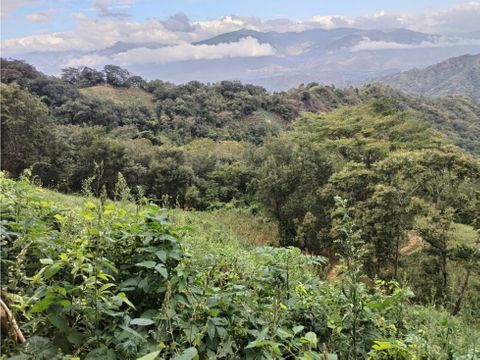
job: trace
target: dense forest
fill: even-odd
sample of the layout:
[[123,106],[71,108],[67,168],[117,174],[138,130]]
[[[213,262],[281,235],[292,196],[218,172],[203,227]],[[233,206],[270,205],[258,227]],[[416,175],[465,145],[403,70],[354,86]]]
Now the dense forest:
[[260,87],[233,81],[205,84],[194,81],[179,86],[159,80],[147,81],[115,65],[106,65],[102,71],[86,67],[64,69],[60,77],[46,76],[24,61],[1,59],[2,295],[19,327],[5,330],[14,334],[2,342],[2,352],[13,359],[281,359],[477,359],[480,355],[480,104],[466,97],[427,98],[400,92],[379,83],[344,89],[312,83],[285,92],[271,93]]

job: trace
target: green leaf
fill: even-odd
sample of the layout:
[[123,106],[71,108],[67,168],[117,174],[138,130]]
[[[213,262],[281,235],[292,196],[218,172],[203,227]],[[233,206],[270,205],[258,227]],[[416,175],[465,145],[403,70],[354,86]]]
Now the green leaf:
[[127,326],[120,325],[119,327],[125,331],[139,338],[140,339],[144,340],[145,339],[142,335],[131,328]]
[[56,296],[54,294],[50,294],[38,301],[33,305],[29,312],[32,313],[36,313],[41,312],[45,310],[53,303],[57,300]]
[[278,336],[279,336],[283,339],[286,339],[292,337],[294,336],[289,332],[285,330],[281,329],[277,329],[277,332],[276,332]]
[[161,351],[156,351],[145,355],[139,358],[136,359],[138,360],[155,360],[157,358]]
[[161,274],[163,278],[167,279],[168,277],[168,272],[164,265],[160,263],[155,266],[155,270]]
[[68,341],[73,344],[80,345],[84,343],[85,342],[85,338],[82,334],[77,331],[71,331],[67,336]]
[[40,259],[40,263],[44,265],[51,265],[53,264],[53,260],[49,258],[42,258],[44,259]]
[[328,354],[323,354],[323,356],[326,356],[326,360],[338,360],[338,355],[333,353],[326,353]]
[[215,325],[210,321],[208,321],[207,328],[208,335],[211,340],[213,340],[215,336],[216,331],[215,330]]
[[375,341],[375,345],[374,345],[371,347],[375,350],[385,350],[395,348],[395,345],[389,342]]
[[313,332],[309,332],[305,334],[304,339],[309,343],[311,347],[316,347],[318,342],[317,335]]
[[135,309],[135,308],[134,304],[130,301],[124,292],[121,292],[117,294],[117,298],[118,297],[125,303],[132,308]]
[[44,271],[43,275],[46,280],[52,277],[62,269],[65,265],[65,263],[60,261],[58,261],[56,262]]
[[272,341],[268,341],[266,340],[264,341],[256,341],[249,343],[246,347],[246,349],[253,348],[263,347],[266,346],[276,344]]
[[53,326],[54,326],[63,333],[67,333],[71,331],[66,320],[58,314],[50,313],[48,316],[49,321],[51,322]]
[[304,330],[304,326],[300,325],[298,326],[293,327],[293,329],[292,329],[295,335]]
[[157,263],[153,261],[146,261],[138,263],[137,262],[136,266],[148,268],[153,268],[155,267]]
[[155,253],[155,254],[159,259],[160,260],[164,263],[166,262],[167,256],[167,255],[166,251],[162,250],[160,250]]
[[145,326],[151,325],[155,323],[154,322],[152,319],[144,318],[134,318],[130,323],[130,325]]
[[33,336],[28,339],[25,348],[27,348],[29,353],[35,356],[28,357],[28,359],[53,359],[57,357],[58,351],[57,347],[52,343],[49,339],[37,336]]
[[191,360],[197,357],[198,353],[196,348],[195,347],[191,347],[183,351],[182,355],[175,357],[174,360]]

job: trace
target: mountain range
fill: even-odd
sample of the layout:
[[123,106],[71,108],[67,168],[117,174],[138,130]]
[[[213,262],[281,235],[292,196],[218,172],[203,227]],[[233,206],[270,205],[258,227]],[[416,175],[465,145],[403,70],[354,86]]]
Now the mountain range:
[[[285,90],[303,83],[316,82],[341,86],[354,85],[379,78],[385,81],[395,81],[396,77],[390,75],[415,68],[422,68],[455,56],[480,53],[480,34],[474,33],[452,36],[422,33],[404,29],[378,30],[364,30],[352,28],[338,28],[336,29],[315,29],[298,32],[262,32],[244,29],[223,34],[186,45],[166,45],[160,42],[136,43],[117,42],[106,48],[94,51],[33,52],[22,54],[8,53],[4,52],[4,56],[23,59],[35,65],[39,70],[51,74],[58,74],[63,67],[74,65],[85,65],[101,67],[107,63],[118,63],[131,57],[136,59],[133,63],[125,62],[124,66],[130,71],[150,79],[159,78],[176,83],[198,80],[204,82],[213,82],[223,80],[236,80],[264,86],[269,90]],[[245,46],[250,49],[248,44],[252,43],[262,47],[263,52],[247,56],[225,52],[221,56],[214,53],[218,47],[240,45],[246,40]],[[195,55],[198,51],[208,52],[208,56]],[[173,54],[178,57],[170,60],[164,54]],[[192,58],[188,57],[188,51],[193,52]]]
[[474,55],[467,55],[451,58],[423,69],[414,69],[404,72],[377,79],[381,82],[389,85],[396,89],[427,96],[464,95],[480,101],[480,54]]

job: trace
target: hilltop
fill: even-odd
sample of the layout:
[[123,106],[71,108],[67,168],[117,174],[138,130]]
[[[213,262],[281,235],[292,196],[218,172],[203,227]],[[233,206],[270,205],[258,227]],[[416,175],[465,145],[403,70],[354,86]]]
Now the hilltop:
[[480,102],[480,54],[474,55],[465,55],[448,59],[442,62],[427,67],[422,69],[414,69],[378,79],[381,82],[387,84],[397,89],[421,95],[437,97],[451,95],[461,95],[469,97]]
[[[2,136],[2,243],[2,288],[28,341],[26,345],[15,344],[15,335],[1,347],[8,354],[23,354],[25,359],[66,358],[102,359],[291,358],[307,359],[338,358],[419,358],[443,360],[478,356],[479,250],[477,245],[478,229],[480,166],[478,156],[478,104],[463,97],[425,98],[377,84],[356,88],[340,88],[312,83],[274,94],[259,86],[229,80],[207,85],[196,81],[178,85],[160,80],[148,81],[112,64],[100,71],[86,67],[64,69],[61,77],[48,77],[22,61],[2,60],[1,108]],[[467,323],[472,331],[463,333]]]
[[99,85],[95,86],[80,89],[80,93],[87,98],[110,102],[123,105],[132,105],[139,104],[144,106],[153,111],[155,110],[155,102],[152,94],[142,89],[134,87],[125,88],[121,87],[116,87],[105,85]]

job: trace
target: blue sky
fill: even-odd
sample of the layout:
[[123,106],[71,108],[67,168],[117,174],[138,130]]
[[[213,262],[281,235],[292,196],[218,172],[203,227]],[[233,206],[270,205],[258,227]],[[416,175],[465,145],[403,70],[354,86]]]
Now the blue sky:
[[[94,51],[109,47],[119,41],[139,44],[152,42],[166,46],[186,45],[224,33],[238,30],[243,28],[258,31],[301,31],[317,28],[331,29],[341,27],[350,27],[362,29],[384,29],[401,28],[433,34],[454,35],[471,32],[480,32],[480,0],[413,0],[391,1],[365,0],[240,0],[233,1],[221,0],[160,0],[156,1],[138,0],[1,0],[2,50],[5,57],[29,52]],[[257,44],[257,48],[252,44],[238,44],[253,53],[267,54],[269,50]],[[89,59],[93,64],[104,60],[97,57]],[[187,49],[179,46],[175,51],[182,53]],[[200,51],[197,47],[188,51]],[[174,59],[181,55],[173,54]]]
[[108,9],[119,19],[141,22],[153,17],[163,19],[180,12],[186,14],[191,21],[199,21],[215,19],[227,15],[254,16],[266,19],[287,18],[293,20],[301,20],[316,15],[371,16],[382,11],[392,13],[400,13],[429,12],[458,5],[462,1],[450,0],[404,0],[400,1],[356,0],[238,0],[234,1],[226,0],[159,0],[155,1],[139,0],[88,0],[80,1],[58,0],[2,0],[2,39],[16,38],[45,33],[69,31],[75,26],[74,15],[81,13],[92,18],[99,18],[103,16],[99,10],[103,6]]

